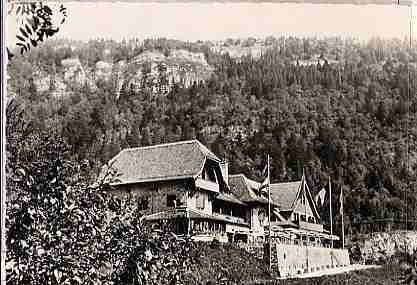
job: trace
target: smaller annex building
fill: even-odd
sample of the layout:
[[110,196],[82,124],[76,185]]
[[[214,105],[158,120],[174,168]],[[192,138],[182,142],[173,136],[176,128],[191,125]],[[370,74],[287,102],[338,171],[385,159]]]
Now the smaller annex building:
[[330,247],[333,240],[339,240],[339,237],[335,235],[330,235],[330,232],[324,229],[315,201],[312,195],[304,175],[303,175],[300,181],[270,184],[271,190],[271,196],[274,201],[279,201],[279,207],[273,210],[278,220],[271,222],[272,234],[285,243],[303,245],[312,245]]
[[[215,238],[223,242],[261,243],[269,234],[268,209],[268,197],[262,195],[259,190],[262,183],[247,178],[244,174],[229,174],[228,163],[222,160],[197,140],[192,140],[144,147],[124,149],[108,162],[108,166],[104,167],[101,177],[110,169],[118,174],[110,181],[114,194],[136,200],[145,221],[160,227],[168,228],[179,235],[186,235],[196,240],[210,241]],[[339,237],[330,235],[323,227],[316,205],[304,176],[300,181],[270,184],[271,198],[271,237],[279,243],[297,245],[305,244],[329,247],[332,241]]]

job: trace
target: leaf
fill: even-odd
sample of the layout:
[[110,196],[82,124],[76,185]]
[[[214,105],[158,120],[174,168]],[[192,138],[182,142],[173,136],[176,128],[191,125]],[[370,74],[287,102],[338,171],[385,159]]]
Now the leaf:
[[27,38],[28,38],[28,35],[25,30],[21,27],[19,29],[23,36]]
[[49,6],[45,5],[43,8],[43,9],[48,15],[52,15],[52,11]]
[[35,47],[37,46],[37,41],[32,39],[30,40],[32,45]]
[[26,23],[25,28],[28,34],[32,35],[32,32],[29,26],[28,26]]
[[28,8],[26,4],[22,4],[22,15],[28,14]]
[[16,38],[23,42],[26,42],[26,39],[18,35],[16,35]]
[[14,56],[14,54],[10,52],[9,48],[5,48],[7,49],[8,59],[10,62]]
[[34,25],[36,28],[37,29],[38,25],[39,27],[40,22],[38,17],[36,16],[34,16],[33,19]]
[[67,9],[65,8],[67,7],[65,7],[61,4],[59,12],[65,16],[66,16]]

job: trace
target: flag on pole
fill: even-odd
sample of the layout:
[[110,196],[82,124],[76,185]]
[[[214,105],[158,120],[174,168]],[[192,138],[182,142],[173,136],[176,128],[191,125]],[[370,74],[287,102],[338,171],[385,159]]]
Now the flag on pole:
[[343,209],[344,211],[343,206],[343,189],[341,186],[340,198],[339,196],[340,208],[340,212],[339,210],[340,215],[343,215]]
[[[323,206],[324,202],[325,202],[326,190],[325,188],[322,188],[315,197],[315,199],[316,205],[321,206],[319,207]],[[320,204],[319,202],[320,200]]]
[[263,195],[268,195],[268,185],[270,184],[268,172],[268,163],[267,163],[262,171],[262,176],[264,179],[259,188],[258,187],[258,192],[260,195],[265,194]]
[[269,177],[266,177],[265,179],[260,186],[258,190],[260,194],[264,194],[266,195],[268,191],[268,188],[267,190],[269,183]]
[[267,163],[262,171],[261,175],[263,176],[261,177],[267,177],[268,175],[268,165]]

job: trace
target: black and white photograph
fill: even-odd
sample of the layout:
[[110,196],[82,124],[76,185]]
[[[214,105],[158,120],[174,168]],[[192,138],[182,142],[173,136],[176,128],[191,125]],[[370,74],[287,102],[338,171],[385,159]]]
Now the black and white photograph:
[[413,0],[359,0],[218,1],[144,1],[108,2],[94,1],[7,1],[2,6],[2,108],[1,285],[183,285],[246,284],[307,285],[311,284],[360,285],[417,284],[417,3]]

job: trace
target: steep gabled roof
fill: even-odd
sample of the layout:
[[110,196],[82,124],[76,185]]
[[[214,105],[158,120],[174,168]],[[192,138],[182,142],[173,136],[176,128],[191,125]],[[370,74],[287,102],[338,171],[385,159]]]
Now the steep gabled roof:
[[296,200],[299,190],[301,189],[302,181],[296,181],[294,182],[276,183],[270,184],[271,190],[271,195],[272,199],[279,202],[282,211],[288,211],[293,210],[294,204]]
[[319,212],[318,214],[317,206],[315,200],[312,195],[309,187],[307,183],[305,183],[306,187],[306,190],[308,198],[309,199],[311,204],[312,204],[312,210],[313,212],[320,221],[321,219]]
[[[264,204],[268,204],[268,200],[265,198],[256,194],[255,191],[260,187],[260,183],[253,180],[249,179],[243,174],[237,174],[233,175],[229,175],[229,185],[232,192],[238,199],[244,202],[256,202]],[[272,204],[277,205],[273,201]],[[274,201],[274,199],[271,200]]]
[[292,211],[296,208],[297,204],[297,200],[302,193],[305,184],[305,189],[307,198],[310,202],[312,210],[316,217],[320,219],[314,199],[311,195],[310,190],[307,184],[304,175],[300,181],[280,183],[275,183],[270,185],[271,189],[271,196],[273,200],[278,202],[281,207],[281,211]]
[[117,180],[114,184],[121,184],[158,181],[176,179],[195,178],[202,170],[205,162],[207,158],[220,162],[220,159],[197,140],[191,140],[144,147],[132,148],[128,148],[123,150],[110,161],[109,165],[119,173]]

